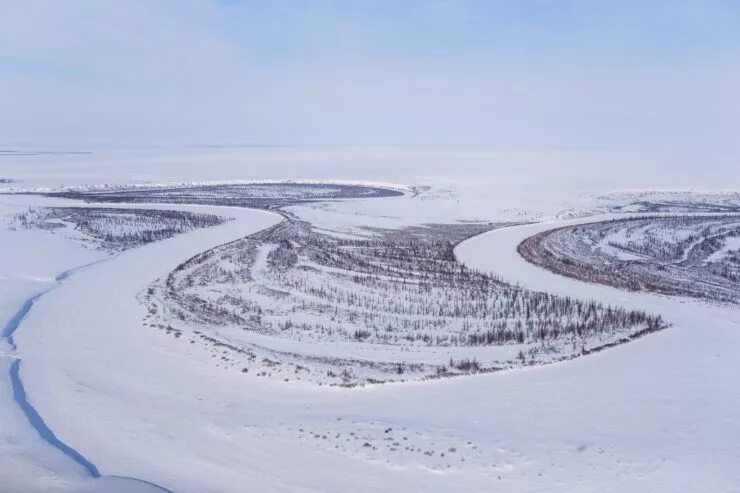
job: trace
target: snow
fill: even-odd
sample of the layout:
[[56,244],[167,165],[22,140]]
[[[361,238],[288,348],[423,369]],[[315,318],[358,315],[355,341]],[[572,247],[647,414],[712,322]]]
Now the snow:
[[[0,223],[0,242],[4,261],[0,265],[0,326],[4,326],[20,304],[33,293],[40,292],[53,283],[55,275],[68,268],[83,264],[102,257],[102,254],[91,251],[78,243],[46,232],[34,230],[8,230],[6,224]],[[24,211],[23,207],[0,204],[0,216],[4,219],[15,213]]]
[[[9,371],[17,356],[3,338],[0,348],[0,458],[0,481],[3,491],[82,491],[88,487],[80,468],[48,445],[29,425],[26,417],[15,403],[9,377]],[[52,288],[56,276],[66,270],[102,258],[102,254],[85,248],[73,240],[46,232],[30,230],[8,230],[6,222],[0,228],[0,243],[3,261],[0,265],[0,327],[4,329],[27,298]],[[17,201],[3,200],[0,210],[4,219],[24,209]]]
[[718,250],[706,258],[706,262],[716,262],[721,260],[726,257],[733,252],[737,252],[740,251],[740,237],[729,237],[724,240],[724,244],[722,248]]
[[[428,491],[613,492],[740,491],[740,420],[740,389],[735,382],[740,356],[740,310],[698,301],[622,291],[563,278],[528,264],[516,254],[516,244],[533,233],[578,221],[555,221],[500,229],[464,242],[455,252],[469,266],[484,269],[531,288],[657,313],[673,324],[671,328],[615,348],[564,363],[503,373],[350,389],[291,382],[285,384],[214,367],[210,352],[140,324],[145,310],[135,299],[143,287],[194,254],[274,224],[280,217],[266,212],[208,207],[148,206],[226,214],[238,220],[133,249],[76,274],[38,301],[16,334],[18,353],[0,358],[0,489],[11,491],[132,491],[134,483],[110,477],[89,482],[81,468],[43,442],[14,403],[6,369],[17,356],[29,399],[57,435],[93,462],[104,475],[139,478],[179,492],[214,491],[318,491],[325,492]],[[379,162],[376,172],[342,171],[343,155],[315,150],[307,157],[292,150],[280,158],[267,150],[247,161],[268,166],[247,168],[239,157],[219,155],[219,166],[203,166],[203,156],[150,157],[131,165],[141,155],[110,154],[66,157],[61,165],[49,158],[6,166],[1,175],[20,179],[18,185],[101,184],[136,180],[162,182],[281,177],[329,179],[339,176],[387,182],[389,175],[413,183],[434,182],[436,193],[426,196],[350,201],[294,207],[293,212],[327,227],[356,231],[361,224],[382,227],[466,219],[529,220],[552,216],[577,201],[562,192],[538,199],[539,189],[511,185],[502,177],[493,188],[489,176],[498,176],[481,159],[457,182],[436,172],[450,163],[437,156],[435,172],[419,167],[394,174],[399,157],[375,154],[357,158],[368,169]],[[61,235],[34,231],[0,231],[0,309],[4,324],[27,296],[51,286],[57,273],[103,256]],[[38,197],[2,197],[2,202],[16,209],[51,201]],[[482,170],[489,175],[488,183],[469,185]],[[515,169],[504,173],[507,178],[526,171]],[[650,178],[633,186],[650,185]]]
[[[306,384],[277,385],[258,378],[214,369],[195,348],[171,343],[173,338],[140,326],[141,308],[133,297],[148,280],[162,274],[193,253],[273,223],[278,218],[263,212],[243,211],[241,220],[134,250],[77,275],[39,302],[17,337],[26,370],[24,378],[35,405],[61,437],[69,439],[105,473],[143,478],[177,491],[240,491],[245,483],[260,491],[345,491],[482,489],[494,484],[507,491],[618,491],[695,490],[703,487],[726,492],[739,485],[735,465],[740,449],[733,439],[740,430],[734,418],[740,397],[731,380],[736,365],[739,313],[680,300],[628,293],[585,285],[542,272],[519,259],[513,250],[519,240],[552,224],[506,228],[463,243],[457,252],[467,263],[525,282],[528,286],[659,311],[677,325],[665,332],[589,357],[549,367],[431,382],[387,385],[358,389],[321,388]],[[356,432],[364,443],[380,444],[386,428],[399,430],[435,453],[455,447],[469,464],[457,460],[441,470],[421,452],[372,454],[372,449],[361,445],[338,452],[321,438],[301,438],[300,428],[332,437]],[[484,452],[462,455],[469,440]],[[68,310],[82,299],[84,309]]]
[[[705,488],[727,491],[736,490],[740,484],[740,476],[732,465],[740,456],[740,447],[735,439],[740,431],[740,426],[735,417],[740,405],[740,390],[732,381],[740,352],[740,311],[734,307],[722,307],[671,297],[624,292],[604,286],[594,286],[558,276],[529,265],[516,254],[515,247],[525,237],[556,226],[548,223],[494,231],[463,243],[457,250],[457,256],[471,266],[493,271],[507,279],[520,281],[524,286],[584,298],[591,298],[621,306],[658,312],[674,325],[670,329],[618,348],[553,369],[550,375],[559,394],[568,397],[568,412],[577,417],[579,430],[572,436],[594,433],[592,442],[603,448],[620,447],[624,455],[617,464],[598,463],[598,473],[603,474],[613,468],[617,470],[629,464],[643,464],[644,470],[637,475],[639,487],[625,488],[631,491],[694,491]],[[559,425],[568,419],[556,414],[547,417]],[[609,485],[604,479],[593,478],[594,484]],[[610,488],[619,489],[620,483],[612,483]]]

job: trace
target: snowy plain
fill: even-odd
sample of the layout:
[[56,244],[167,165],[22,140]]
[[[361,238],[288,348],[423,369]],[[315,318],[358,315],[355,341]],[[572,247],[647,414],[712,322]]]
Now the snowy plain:
[[[740,390],[733,381],[740,355],[740,312],[735,308],[670,297],[620,291],[563,278],[526,263],[516,252],[517,243],[536,232],[572,223],[562,220],[504,228],[465,241],[455,251],[462,262],[532,288],[662,314],[672,328],[600,353],[560,364],[496,374],[358,388],[330,388],[292,382],[285,385],[213,367],[211,354],[140,325],[144,309],[135,298],[147,283],[199,252],[274,224],[280,216],[253,210],[205,208],[236,219],[214,228],[195,231],[121,254],[74,275],[38,301],[15,336],[28,397],[56,434],[93,462],[104,475],[140,478],[174,491],[270,491],[595,491],[736,491],[739,487]],[[469,219],[530,220],[553,217],[591,201],[568,190],[546,191],[538,181],[471,185],[478,168],[467,170],[468,185],[440,172],[423,180],[423,164],[409,165],[401,181],[434,185],[434,191],[423,195],[292,207],[292,211],[320,225],[353,229],[359,224],[385,227]],[[60,163],[46,157],[39,161],[3,165],[1,176],[17,177],[22,186],[124,182],[137,179],[165,182],[212,179],[337,178],[396,181],[387,166],[372,167],[374,161],[404,160],[404,155],[346,154],[342,159],[360,164],[347,173],[336,153],[312,151],[302,155],[291,149],[278,157],[282,164],[268,171],[253,164],[278,159],[276,150],[241,158],[231,152],[208,172],[197,167],[199,156],[145,157],[151,168],[139,165],[140,176],[129,176],[129,154],[98,157],[92,163]],[[80,466],[47,446],[27,424],[4,377],[0,391],[0,481],[11,491],[78,491],[81,487],[111,492],[104,480],[89,481]],[[7,320],[25,297],[50,286],[61,271],[99,259],[100,254],[51,233],[3,231],[2,316]],[[0,201],[11,210],[47,203],[49,199],[4,196]],[[414,443],[391,453],[384,442]],[[650,187],[656,177],[623,186]],[[607,191],[602,183],[590,184],[592,194]],[[311,171],[296,166],[296,162],[310,163]],[[15,356],[1,358],[6,366]]]

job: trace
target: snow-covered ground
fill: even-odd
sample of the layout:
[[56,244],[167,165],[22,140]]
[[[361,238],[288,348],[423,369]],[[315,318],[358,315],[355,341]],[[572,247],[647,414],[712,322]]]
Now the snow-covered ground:
[[[530,234],[570,223],[561,221],[499,229],[464,242],[455,251],[461,261],[532,288],[661,314],[673,327],[615,348],[561,364],[494,374],[358,388],[338,388],[299,382],[277,382],[216,367],[213,351],[141,325],[146,309],[136,299],[144,287],[194,254],[274,224],[281,217],[261,211],[199,207],[191,210],[228,215],[236,220],[127,251],[72,276],[38,300],[15,334],[17,354],[4,358],[0,383],[0,483],[2,491],[112,491],[116,475],[147,481],[178,492],[213,491],[439,491],[612,492],[735,491],[740,489],[740,422],[740,389],[734,382],[740,359],[740,310],[692,300],[621,291],[562,278],[526,263],[516,253],[516,245]],[[463,219],[556,217],[559,205],[576,199],[551,196],[522,216],[526,200],[507,212],[507,200],[483,191],[468,196],[452,186],[449,194],[340,202],[296,207],[291,211],[349,229],[371,217],[381,227]],[[2,232],[2,274],[9,283],[2,293],[3,325],[26,297],[50,286],[61,271],[102,258],[102,254],[46,231]],[[93,463],[107,479],[89,480],[85,470],[42,440],[15,403],[5,367],[21,357],[21,373],[28,399],[56,435]],[[115,182],[123,179],[115,160],[101,168],[67,165],[63,182]],[[185,180],[245,177],[234,167],[228,176],[194,176],[172,165],[146,175]],[[37,163],[35,171],[11,167],[0,174],[44,185],[46,165]],[[2,198],[12,208],[47,203],[48,199]],[[125,488],[146,487],[145,483],[119,482]],[[378,175],[394,176],[381,166]]]
[[[601,450],[620,448],[624,455],[600,462],[594,469],[608,476],[607,470],[624,471],[642,462],[642,467],[632,473],[633,485],[627,478],[611,483],[605,480],[598,483],[608,491],[697,491],[707,488],[714,491],[736,491],[740,486],[740,475],[735,467],[740,451],[736,437],[740,435],[740,425],[736,418],[740,405],[740,388],[732,382],[740,353],[740,310],[681,298],[627,292],[564,278],[526,263],[516,252],[516,246],[528,236],[568,223],[548,223],[515,227],[491,232],[472,239],[460,246],[456,252],[459,258],[469,265],[499,273],[504,279],[517,280],[527,287],[583,298],[591,298],[624,307],[657,311],[674,324],[670,329],[618,348],[553,369],[548,376],[568,402],[564,405],[583,438],[592,432],[593,438],[587,441]],[[569,419],[547,412],[555,428],[565,428]]]
[[[94,460],[104,473],[144,478],[177,491],[240,491],[245,483],[259,490],[376,491],[418,488],[439,491],[454,489],[484,490],[494,483],[509,491],[657,491],[733,490],[740,479],[734,467],[740,448],[734,439],[740,431],[735,416],[740,396],[732,382],[737,357],[739,313],[669,298],[634,295],[583,285],[529,267],[513,253],[517,242],[544,226],[520,226],[485,235],[463,244],[457,251],[464,261],[540,288],[632,306],[658,309],[676,323],[675,328],[618,348],[569,363],[551,367],[443,381],[351,389],[319,388],[308,385],[277,385],[253,377],[217,371],[171,343],[172,337],[140,328],[135,295],[144,280],[171,266],[175,258],[229,237],[196,232],[131,252],[78,275],[42,300],[26,321],[18,339],[26,371],[24,379],[34,402],[52,428]],[[230,224],[218,227],[237,235],[246,231]],[[65,307],[89,299],[75,312]],[[257,212],[263,226],[273,218]],[[407,442],[420,452],[405,451]]]

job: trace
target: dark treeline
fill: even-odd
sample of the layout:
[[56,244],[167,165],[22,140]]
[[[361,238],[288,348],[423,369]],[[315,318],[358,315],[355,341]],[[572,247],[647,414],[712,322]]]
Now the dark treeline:
[[680,216],[650,216],[620,219],[560,228],[537,234],[523,241],[518,248],[520,254],[530,262],[556,272],[586,281],[600,283],[631,290],[644,290],[667,294],[696,297],[725,302],[737,302],[740,296],[740,250],[730,248],[740,235],[740,217],[733,215],[684,215]]
[[[309,224],[291,218],[252,237],[217,248],[184,264],[167,279],[168,292],[179,304],[181,316],[209,322],[238,323],[247,329],[289,337],[385,344],[418,344],[430,346],[474,346],[543,341],[564,338],[578,338],[662,326],[662,321],[643,312],[617,309],[595,303],[520,289],[484,273],[470,269],[456,261],[453,250],[457,242],[496,226],[487,224],[432,225],[401,230],[374,230],[371,238],[344,239],[314,231]],[[223,295],[217,301],[198,297],[202,287],[225,293],[238,284],[248,285],[250,295]],[[260,248],[267,251],[263,269],[254,272]]]
[[644,200],[632,202],[626,205],[614,207],[613,210],[621,212],[625,210],[643,213],[733,213],[740,212],[740,194],[734,193],[722,199],[718,197],[704,200]]
[[218,205],[270,209],[318,201],[357,198],[375,198],[401,196],[403,192],[387,188],[362,185],[315,183],[275,183],[229,184],[185,185],[181,186],[160,186],[145,188],[118,189],[101,191],[91,190],[80,191],[74,190],[43,194],[50,196],[84,200],[89,202],[128,203],[162,203]]
[[139,209],[54,207],[45,209],[40,214],[22,213],[15,216],[15,222],[24,228],[33,227],[47,229],[64,228],[64,223],[73,224],[76,229],[90,238],[99,242],[101,248],[111,251],[120,251],[153,242],[169,238],[192,230],[214,226],[223,223],[227,219],[211,214],[194,213],[183,211]]

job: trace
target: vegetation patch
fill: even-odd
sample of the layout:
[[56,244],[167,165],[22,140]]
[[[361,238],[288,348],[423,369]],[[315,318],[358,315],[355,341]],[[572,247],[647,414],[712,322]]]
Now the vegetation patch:
[[599,283],[635,291],[649,291],[664,294],[686,296],[721,302],[737,303],[740,299],[740,217],[736,215],[716,215],[710,216],[682,215],[640,217],[570,226],[543,232],[524,240],[518,247],[519,253],[530,262],[557,273],[585,281]]

